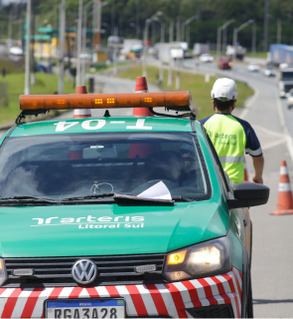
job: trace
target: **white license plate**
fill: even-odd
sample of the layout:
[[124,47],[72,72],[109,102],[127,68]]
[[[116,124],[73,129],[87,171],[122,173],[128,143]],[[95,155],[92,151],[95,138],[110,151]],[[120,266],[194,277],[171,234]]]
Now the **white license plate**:
[[78,299],[46,300],[46,317],[49,318],[125,318],[125,299],[104,299]]

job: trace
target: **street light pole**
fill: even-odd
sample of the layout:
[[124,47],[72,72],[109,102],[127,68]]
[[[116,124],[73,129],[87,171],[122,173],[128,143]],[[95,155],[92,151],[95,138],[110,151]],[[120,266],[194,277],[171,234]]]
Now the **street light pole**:
[[85,55],[81,62],[81,79],[84,84],[85,82],[85,78],[86,60],[87,60],[86,53],[87,45],[86,46],[87,40],[87,21],[88,9],[92,4],[93,6],[93,0],[84,5],[83,8],[83,28],[83,32],[82,48],[82,52],[85,53]]
[[147,74],[146,67],[146,59],[147,53],[146,55],[147,48],[148,36],[149,24],[156,18],[162,15],[163,13],[160,11],[159,11],[154,14],[154,15],[149,18],[145,20],[144,34],[143,41],[143,60],[142,64],[143,68],[143,75],[145,78]]
[[251,19],[249,20],[244,23],[239,27],[234,29],[233,36],[233,44],[236,48],[237,42],[238,32],[242,30],[251,24],[255,22],[253,21],[255,20]]
[[60,3],[59,23],[59,43],[60,47],[59,58],[59,74],[58,93],[63,95],[64,91],[64,61],[65,41],[65,24],[66,26],[65,19],[65,8],[66,0],[62,0],[61,5]]
[[218,27],[217,32],[217,56],[221,55],[220,54],[222,43],[221,34],[222,36],[222,31],[226,29],[229,25],[235,21],[235,19],[231,19],[227,21],[222,25],[223,26]]
[[25,95],[29,95],[30,93],[30,48],[31,28],[31,0],[27,0],[27,4],[26,21],[26,27],[27,25],[26,34],[26,40],[25,67],[25,88],[24,93]]
[[149,25],[151,21],[151,19],[146,19],[145,24],[144,32],[143,49],[143,76],[145,77],[147,76],[146,65],[146,50],[148,38],[148,31]]
[[77,45],[76,67],[76,86],[80,86],[81,84],[81,62],[80,58],[81,54],[82,33],[82,14],[83,0],[79,0],[78,20]]
[[191,17],[182,23],[182,35],[184,41],[185,39],[187,43],[188,42],[187,40],[187,36],[185,34],[185,28],[193,21],[199,19],[199,15],[198,14]]

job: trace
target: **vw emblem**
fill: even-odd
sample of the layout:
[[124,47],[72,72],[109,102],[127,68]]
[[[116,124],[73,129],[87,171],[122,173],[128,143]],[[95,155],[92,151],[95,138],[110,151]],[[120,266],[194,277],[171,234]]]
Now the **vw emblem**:
[[72,270],[72,274],[73,278],[77,283],[85,285],[90,283],[94,281],[98,273],[97,267],[96,267],[95,263],[88,259],[82,259],[80,260],[79,260],[73,265]]

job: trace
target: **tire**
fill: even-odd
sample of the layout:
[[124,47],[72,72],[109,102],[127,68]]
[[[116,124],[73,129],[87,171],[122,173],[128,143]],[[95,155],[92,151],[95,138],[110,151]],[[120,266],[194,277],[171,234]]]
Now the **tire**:
[[248,277],[246,281],[247,288],[246,289],[246,302],[244,314],[244,318],[254,318],[253,307],[253,298],[252,291],[251,272],[252,253],[253,231],[253,225],[251,219],[250,221],[250,256],[247,269],[247,277]]
[[249,286],[247,290],[247,296],[246,313],[246,318],[254,318],[253,311],[253,302],[252,291],[251,280],[251,276],[249,273],[249,282],[248,284]]

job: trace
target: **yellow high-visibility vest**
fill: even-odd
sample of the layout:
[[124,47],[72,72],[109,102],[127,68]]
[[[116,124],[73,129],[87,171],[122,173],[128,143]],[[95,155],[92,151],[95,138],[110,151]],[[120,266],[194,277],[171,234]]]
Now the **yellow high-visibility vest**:
[[244,181],[244,159],[246,143],[246,136],[245,131],[243,127],[239,121],[231,115],[223,114],[214,114],[203,124],[213,144],[221,162],[224,169],[232,181],[236,184]]

